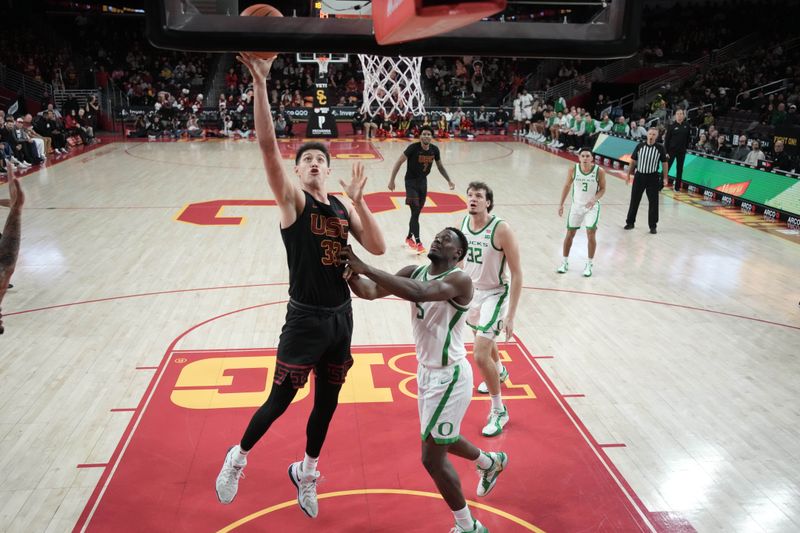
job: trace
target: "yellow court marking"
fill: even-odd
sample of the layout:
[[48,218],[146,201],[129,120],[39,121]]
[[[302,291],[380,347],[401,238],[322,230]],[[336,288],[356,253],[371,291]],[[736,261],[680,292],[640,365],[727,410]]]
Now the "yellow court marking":
[[[358,489],[354,490],[341,491],[317,495],[319,500],[345,496],[380,494],[416,496],[437,499],[442,499],[440,494],[421,491],[398,489]],[[221,529],[216,533],[227,533],[233,531],[237,528],[256,519],[276,511],[291,507],[297,504],[296,500],[291,500],[274,505],[251,514]],[[472,507],[484,510],[517,524],[529,531],[540,533],[546,532],[523,519],[491,506],[473,501],[467,500],[468,504]]]
[[[416,400],[418,395],[409,390],[409,383],[416,379],[416,373],[407,371],[402,369],[398,366],[397,361],[408,356],[416,356],[416,352],[404,352],[394,356],[389,360],[388,365],[390,369],[400,374],[407,376],[398,384],[399,391],[408,397]],[[503,400],[528,399],[536,399],[536,395],[528,384],[522,384],[514,385],[509,378],[503,385],[507,388],[503,395]],[[506,362],[510,362],[511,358],[506,350],[499,350],[500,361]],[[484,401],[492,399],[487,395],[478,394],[473,396],[472,400],[482,400]]]

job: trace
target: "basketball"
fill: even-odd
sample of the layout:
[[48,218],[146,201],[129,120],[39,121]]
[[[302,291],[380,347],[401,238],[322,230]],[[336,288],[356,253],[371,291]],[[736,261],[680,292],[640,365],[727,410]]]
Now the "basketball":
[[[270,17],[283,17],[282,13],[276,8],[270,5],[264,4],[254,4],[241,12],[241,16]],[[274,58],[277,54],[277,52],[251,52],[261,59],[269,59]]]

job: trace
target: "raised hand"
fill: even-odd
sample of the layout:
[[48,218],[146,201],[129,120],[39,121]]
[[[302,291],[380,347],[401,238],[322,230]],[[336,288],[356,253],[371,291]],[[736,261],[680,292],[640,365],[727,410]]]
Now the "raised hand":
[[20,183],[19,179],[16,175],[14,165],[9,162],[7,166],[8,176],[8,183],[10,198],[10,203],[9,207],[19,209],[23,206],[25,200],[25,196]]
[[267,59],[262,59],[250,52],[240,52],[237,56],[237,60],[246,66],[250,72],[254,80],[264,81],[269,73],[273,62],[275,58]]
[[363,198],[363,190],[368,178],[365,174],[365,171],[363,163],[357,162],[353,164],[350,183],[346,183],[344,180],[340,180],[340,185],[343,187],[344,191],[354,204],[361,202]]

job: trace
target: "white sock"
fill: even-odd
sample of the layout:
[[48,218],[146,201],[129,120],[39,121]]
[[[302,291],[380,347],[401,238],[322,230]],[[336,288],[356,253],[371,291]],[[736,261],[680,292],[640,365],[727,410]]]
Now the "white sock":
[[246,458],[249,451],[246,451],[242,449],[240,445],[236,445],[236,453],[234,458],[234,462],[239,463],[241,463],[246,462]]
[[492,409],[502,410],[503,408],[502,397],[501,393],[496,395],[492,395],[490,396],[491,400],[491,405]]
[[566,263],[568,262],[568,256],[564,256],[563,258],[563,262]]
[[498,374],[501,374],[504,368],[502,362],[499,360],[495,362]]
[[469,530],[473,528],[474,521],[471,516],[468,506],[465,505],[462,509],[453,512],[456,522],[458,526],[465,530]]
[[304,474],[313,474],[316,470],[319,458],[313,458],[306,454],[305,454],[302,466],[302,470]]
[[482,469],[485,470],[489,468],[493,465],[493,461],[486,452],[481,451],[478,458],[475,460],[477,466]]
[[593,265],[593,261],[590,257],[587,261],[587,265]]

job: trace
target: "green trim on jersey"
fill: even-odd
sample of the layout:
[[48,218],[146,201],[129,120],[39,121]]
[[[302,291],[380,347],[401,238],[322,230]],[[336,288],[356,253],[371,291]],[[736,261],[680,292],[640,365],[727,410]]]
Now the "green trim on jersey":
[[428,275],[430,264],[424,266],[424,271],[422,274],[424,281],[438,280],[446,276],[452,272],[458,269],[458,266],[454,266],[454,267],[448,270],[443,273],[436,275],[429,279]]
[[449,363],[449,349],[451,341],[452,336],[452,332],[455,326],[466,311],[459,309],[453,317],[451,321],[448,325],[448,331],[445,340],[442,352],[442,366],[447,366]]
[[498,282],[499,284],[503,284],[503,276],[506,263],[506,257],[504,253],[498,272]]
[[576,163],[576,172],[581,172],[579,173],[583,176],[588,176],[592,174],[598,166],[597,164],[593,164],[592,168],[588,173],[584,173],[581,169],[580,167],[581,167],[580,163]]
[[496,247],[494,243],[494,239],[497,228],[499,225],[503,220],[502,219],[498,219],[497,223],[495,225],[492,230],[492,233],[490,238],[490,242],[492,246],[496,251],[503,252],[503,250],[499,248]]
[[479,325],[474,325],[467,322],[467,325],[472,329],[478,331],[485,332],[490,331],[496,322],[504,301],[507,296],[509,292],[509,284],[505,283],[507,284],[503,284],[504,288],[504,292],[499,299],[495,307],[493,314],[491,318],[487,324],[483,326]]
[[[440,416],[460,376],[460,366],[455,366],[452,380],[435,410],[431,419],[426,427],[425,431],[421,436],[423,441],[425,441],[437,423]],[[438,443],[435,438],[434,441]]]
[[[492,215],[488,223],[483,227],[477,231],[473,231],[471,228],[468,219],[466,222],[466,229],[473,235],[479,235],[491,225],[497,217],[495,216],[497,215]],[[468,216],[464,218],[469,218]]]
[[449,303],[455,308],[460,311],[466,312],[470,310],[468,306],[463,306],[454,301],[454,300],[451,299],[446,301]]

